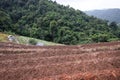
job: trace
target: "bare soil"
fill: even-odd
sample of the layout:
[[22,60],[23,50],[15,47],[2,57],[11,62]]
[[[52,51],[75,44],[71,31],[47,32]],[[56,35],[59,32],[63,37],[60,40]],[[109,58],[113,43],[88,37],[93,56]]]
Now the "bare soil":
[[11,43],[0,43],[0,80],[120,80],[120,42],[109,42],[107,43],[99,43],[82,45],[70,46],[45,46],[41,47],[35,46],[29,46]]

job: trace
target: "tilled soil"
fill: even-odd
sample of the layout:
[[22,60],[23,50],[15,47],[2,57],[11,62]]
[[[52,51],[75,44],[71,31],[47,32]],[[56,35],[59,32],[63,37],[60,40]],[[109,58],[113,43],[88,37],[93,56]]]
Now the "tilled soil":
[[88,44],[84,45],[68,46],[45,46],[41,47],[35,46],[29,46],[16,44],[10,43],[0,43],[0,80],[120,80],[120,42],[107,42],[109,43],[104,43]]

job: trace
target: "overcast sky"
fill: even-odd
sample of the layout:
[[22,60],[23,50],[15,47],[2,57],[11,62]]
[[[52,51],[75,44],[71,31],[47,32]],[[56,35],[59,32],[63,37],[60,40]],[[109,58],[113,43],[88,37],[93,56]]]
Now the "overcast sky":
[[120,8],[120,0],[52,0],[55,1],[60,4],[66,5],[70,5],[70,7],[72,7],[76,9],[78,9],[84,11],[89,10],[102,9],[115,8]]

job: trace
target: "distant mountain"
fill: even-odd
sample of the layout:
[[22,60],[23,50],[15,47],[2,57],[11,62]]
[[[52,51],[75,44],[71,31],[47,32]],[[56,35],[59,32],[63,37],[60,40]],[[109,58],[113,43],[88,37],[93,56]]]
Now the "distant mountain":
[[118,8],[114,9],[109,9],[99,10],[87,11],[85,12],[86,14],[95,16],[95,17],[103,19],[108,20],[111,22],[113,22],[120,23],[120,9],[116,9]]

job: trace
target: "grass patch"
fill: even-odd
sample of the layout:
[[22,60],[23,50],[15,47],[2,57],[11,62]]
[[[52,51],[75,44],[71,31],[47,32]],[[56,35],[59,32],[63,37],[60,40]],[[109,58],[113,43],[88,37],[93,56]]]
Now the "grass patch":
[[60,44],[59,44],[51,42],[38,39],[28,37],[22,36],[16,36],[16,37],[20,44],[29,44],[29,40],[32,40],[30,39],[34,40],[39,43],[43,43],[45,45],[62,45]]
[[[45,45],[62,45],[60,44],[59,44],[51,42],[38,39],[27,37],[24,36],[12,35],[15,36],[17,40],[18,40],[20,44],[29,44],[29,40],[32,40],[30,39],[34,40],[39,43],[43,43]],[[5,34],[1,32],[0,33],[0,42],[8,42],[8,36],[12,34]]]
[[7,36],[8,38],[8,35],[0,32],[0,42],[7,42],[8,41]]

